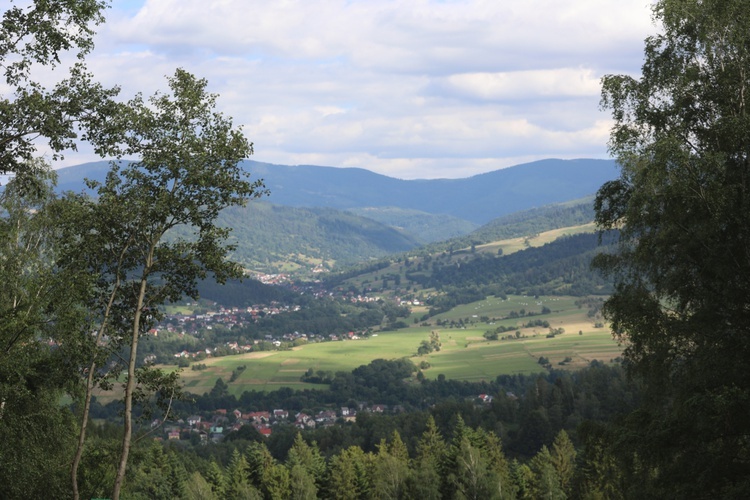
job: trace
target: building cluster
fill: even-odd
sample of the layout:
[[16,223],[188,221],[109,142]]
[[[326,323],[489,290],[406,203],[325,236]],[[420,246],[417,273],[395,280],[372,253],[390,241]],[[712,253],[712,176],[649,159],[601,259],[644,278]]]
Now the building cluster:
[[236,327],[240,328],[256,322],[259,318],[289,312],[300,311],[300,305],[285,305],[274,303],[270,305],[255,305],[245,308],[225,308],[217,305],[217,310],[194,314],[184,314],[178,313],[166,315],[157,327],[149,331],[149,334],[158,336],[160,332],[165,331],[172,333],[196,335],[204,330],[211,330],[214,326],[221,325],[228,329]]
[[239,409],[231,411],[224,409],[218,409],[209,414],[195,415],[173,421],[163,422],[157,419],[151,423],[151,427],[155,429],[162,425],[163,431],[163,436],[156,439],[179,440],[189,440],[195,435],[201,443],[214,442],[220,442],[229,432],[238,431],[245,426],[251,426],[263,436],[268,437],[273,433],[273,429],[279,425],[292,425],[301,430],[309,430],[356,421],[358,411],[363,412],[382,413],[404,411],[400,406],[390,408],[386,405],[379,404],[369,405],[363,403],[357,408],[340,407],[336,410],[328,409],[312,414],[301,412],[292,412],[282,409],[275,409],[271,411],[244,412]]

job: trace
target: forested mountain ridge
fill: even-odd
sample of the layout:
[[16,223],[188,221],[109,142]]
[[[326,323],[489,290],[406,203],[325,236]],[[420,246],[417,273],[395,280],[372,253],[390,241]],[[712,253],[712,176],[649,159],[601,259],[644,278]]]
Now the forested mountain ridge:
[[[450,248],[458,248],[590,222],[594,216],[589,196],[578,203],[568,200],[595,192],[600,183],[614,175],[614,163],[602,160],[546,160],[496,171],[464,179],[403,181],[360,169],[306,166],[285,166],[246,161],[242,166],[255,178],[262,178],[270,191],[269,198],[225,211],[219,219],[219,225],[233,229],[232,238],[237,247],[232,257],[248,268],[268,272],[309,270],[322,264],[324,269],[332,269],[411,250],[430,242],[429,252]],[[83,178],[102,180],[108,165],[106,161],[58,169],[58,190],[84,190]]]
[[443,214],[432,214],[418,210],[395,207],[366,207],[345,209],[345,211],[371,219],[403,231],[423,243],[437,242],[463,236],[479,228],[479,225],[461,218]]
[[[269,201],[276,204],[300,207],[326,207],[340,209],[350,209],[370,207],[395,207],[435,214],[446,214],[478,224],[484,224],[498,217],[520,211],[581,198],[593,194],[605,182],[617,177],[617,169],[614,161],[589,159],[567,160],[549,159],[502,169],[461,179],[403,180],[389,177],[359,168],[340,168],[305,165],[293,166],[277,165],[246,160],[241,165],[255,179],[261,178],[270,192]],[[108,168],[108,162],[95,162],[57,170],[59,190],[82,191],[84,177],[102,181]]]
[[499,217],[467,234],[426,245],[420,249],[420,253],[433,253],[470,247],[512,238],[525,237],[539,234],[551,230],[583,225],[591,223],[594,218],[593,197],[584,198],[563,203],[549,205],[522,211]]
[[232,228],[231,236],[237,245],[233,258],[247,267],[255,269],[272,271],[284,267],[291,270],[297,266],[323,265],[340,267],[409,250],[418,246],[419,242],[409,235],[370,219],[342,211],[326,208],[311,208],[280,206],[264,202],[255,202],[243,207],[236,207],[226,211],[221,216],[219,225]]

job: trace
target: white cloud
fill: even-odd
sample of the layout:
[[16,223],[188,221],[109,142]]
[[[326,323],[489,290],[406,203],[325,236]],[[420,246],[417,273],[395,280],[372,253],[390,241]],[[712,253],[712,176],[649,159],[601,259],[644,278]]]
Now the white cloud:
[[[218,105],[240,125],[255,144],[256,160],[290,164],[303,163],[361,167],[402,178],[460,177],[545,157],[606,157],[607,115],[598,110],[600,77],[608,73],[637,73],[642,59],[643,39],[651,32],[649,0],[535,0],[508,2],[493,0],[212,0],[132,0],[114,3],[97,39],[97,48],[88,59],[90,68],[104,84],[121,84],[126,98],[141,90],[146,96],[166,87],[164,78],[180,66],[208,80],[210,91],[220,94]],[[87,155],[84,147],[80,155],[68,154],[67,165]]]
[[555,70],[538,70],[496,73],[467,73],[452,75],[447,78],[447,86],[466,96],[489,100],[510,100],[575,96],[597,96],[600,92],[599,80],[590,69],[577,69],[564,68]]

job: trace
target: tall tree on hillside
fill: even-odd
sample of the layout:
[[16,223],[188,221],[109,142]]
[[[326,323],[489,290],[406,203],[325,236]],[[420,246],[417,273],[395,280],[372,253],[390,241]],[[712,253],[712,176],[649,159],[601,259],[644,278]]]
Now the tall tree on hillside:
[[[123,107],[111,126],[121,153],[139,160],[124,166],[114,163],[104,183],[89,182],[98,195],[93,201],[73,196],[70,201],[80,208],[78,226],[70,221],[66,265],[85,268],[97,277],[98,301],[96,306],[100,319],[98,351],[115,354],[126,348],[127,355],[123,361],[124,378],[124,432],[120,459],[112,496],[118,498],[122,487],[132,438],[134,405],[145,402],[149,393],[168,401],[176,388],[175,377],[137,364],[139,339],[159,316],[157,306],[186,296],[197,297],[197,282],[211,274],[219,282],[242,276],[241,268],[226,259],[232,247],[224,243],[229,230],[217,227],[214,222],[223,208],[241,204],[265,192],[261,181],[251,182],[238,163],[252,153],[252,146],[230,120],[214,110],[216,96],[206,92],[207,82],[180,69],[168,80],[171,94],[157,94],[148,101],[139,96]],[[168,236],[168,232],[179,226],[190,229],[187,237]],[[89,374],[102,366],[102,359],[93,358]],[[92,387],[89,382],[87,402]],[[85,432],[86,416],[81,429]]]
[[647,38],[641,78],[613,74],[603,79],[603,106],[612,110],[614,121],[609,147],[622,168],[620,179],[603,185],[596,198],[596,216],[600,229],[620,228],[618,253],[601,256],[596,263],[615,278],[616,290],[603,308],[616,334],[626,345],[625,356],[632,373],[646,381],[647,397],[641,409],[629,417],[632,432],[623,432],[618,448],[638,457],[638,470],[645,471],[639,484],[653,479],[652,494],[673,497],[696,496],[733,498],[750,497],[750,378],[746,377],[750,352],[750,111],[747,92],[750,88],[750,12],[746,2],[737,0],[660,0],[654,4],[654,18],[661,26],[660,34]]

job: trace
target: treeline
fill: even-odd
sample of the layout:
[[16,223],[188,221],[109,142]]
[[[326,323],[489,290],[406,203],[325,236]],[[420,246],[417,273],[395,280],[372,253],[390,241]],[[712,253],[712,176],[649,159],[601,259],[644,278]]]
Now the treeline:
[[[330,390],[294,390],[286,388],[268,392],[245,391],[239,397],[230,393],[226,382],[219,378],[211,391],[188,400],[172,402],[172,412],[184,418],[193,414],[211,415],[216,409],[251,411],[267,411],[278,408],[312,415],[321,410],[341,407],[358,408],[363,405],[383,404],[389,406],[391,414],[382,418],[377,427],[370,428],[365,425],[368,414],[359,413],[356,425],[314,430],[309,433],[320,444],[322,453],[329,454],[355,443],[371,451],[380,439],[397,429],[412,450],[420,429],[411,426],[411,422],[423,422],[428,414],[433,416],[442,428],[446,428],[457,413],[471,426],[492,430],[502,437],[509,454],[520,457],[530,457],[544,444],[548,444],[557,432],[564,429],[575,438],[578,426],[584,421],[603,422],[613,419],[632,408],[639,398],[639,388],[627,379],[622,368],[593,361],[588,368],[574,372],[540,368],[541,373],[534,375],[499,376],[493,381],[473,382],[450,380],[440,375],[434,380],[424,378],[409,359],[393,360],[376,360],[352,371],[327,374]],[[114,402],[105,406],[95,403],[92,408],[93,416],[103,419],[116,418],[121,404]],[[275,456],[280,457],[286,453],[283,435],[275,431],[268,442]],[[480,394],[492,395],[491,403],[478,404],[475,399]]]
[[539,234],[550,230],[588,224],[594,220],[593,197],[581,203],[545,206],[511,214],[495,219],[478,229],[470,236],[473,241],[478,241],[485,243],[501,240]]
[[398,321],[398,318],[407,318],[410,313],[409,308],[398,306],[389,301],[361,302],[354,303],[336,299],[302,296],[298,302],[301,306],[300,310],[276,315],[267,315],[259,318],[257,322],[248,324],[246,326],[232,329],[231,334],[236,338],[243,337],[248,339],[259,338],[266,335],[278,336],[295,331],[315,335],[341,334],[351,331],[359,331],[376,326],[387,326]]
[[506,239],[530,236],[555,229],[581,225],[594,221],[593,200],[586,199],[585,201],[575,204],[569,204],[551,205],[518,212],[497,218],[477,229],[470,234],[426,246],[415,252],[421,254],[428,253],[433,254],[445,251],[449,251]]
[[581,493],[596,494],[599,486],[584,472],[597,466],[598,462],[585,461],[579,466],[576,460],[578,453],[565,432],[560,432],[549,447],[544,447],[527,463],[507,459],[503,451],[501,440],[494,432],[468,426],[457,416],[448,432],[440,432],[432,418],[428,419],[418,440],[415,453],[410,453],[397,430],[378,443],[375,451],[365,452],[360,446],[352,445],[327,458],[322,455],[316,443],[295,432],[290,448],[283,458],[275,459],[264,442],[236,442],[222,451],[224,456],[231,449],[228,460],[210,453],[215,450],[202,450],[200,454],[154,444],[144,449],[133,459],[132,476],[125,489],[128,498],[161,499],[173,498],[202,499],[299,499],[442,498],[521,499],[532,498],[563,498]]
[[267,285],[255,279],[247,278],[240,280],[229,280],[223,284],[219,284],[212,280],[203,280],[198,283],[199,297],[217,302],[225,307],[246,307],[257,304],[269,304],[273,302],[294,303],[298,295],[285,287]]
[[[184,335],[162,331],[158,337],[143,337],[141,349],[141,360],[151,355],[156,356],[156,363],[175,363],[174,353],[186,350],[190,352],[211,348],[213,357],[234,353],[224,344],[236,341],[239,345],[254,344],[255,349],[264,350],[276,348],[269,342],[257,344],[253,341],[260,340],[265,341],[267,337],[280,340],[284,334],[303,333],[312,341],[314,335],[318,340],[327,339],[329,334],[340,335],[350,332],[360,332],[367,335],[374,328],[388,329],[403,326],[400,322],[410,314],[409,309],[386,301],[368,302],[351,302],[325,297],[315,297],[308,295],[296,295],[291,298],[293,303],[301,307],[296,311],[288,311],[281,314],[260,315],[255,322],[249,319],[244,323],[228,327],[221,324],[213,324],[211,329],[202,328],[194,335]],[[294,347],[293,340],[284,340],[281,349]]]
[[[553,370],[533,376],[502,376],[490,383],[471,383],[445,380],[414,382],[414,368],[408,360],[376,361],[351,372],[355,385],[361,385],[366,393],[350,392],[349,396],[385,397],[399,384],[424,387],[422,409],[381,415],[359,411],[356,422],[301,432],[291,425],[278,424],[269,438],[263,438],[249,425],[228,436],[223,443],[204,445],[193,439],[141,448],[132,464],[126,489],[133,498],[545,498],[624,497],[627,490],[624,473],[604,439],[605,423],[630,411],[638,401],[639,391],[618,366],[611,367],[595,362],[582,371],[571,373]],[[288,389],[266,393],[246,393],[238,399],[226,393],[225,386],[196,399],[195,406],[174,406],[178,414],[212,412],[216,405],[229,409],[234,402],[245,411],[284,407],[290,410],[294,403],[308,405],[297,410],[311,413],[325,401],[313,399],[316,393],[331,404],[357,404],[337,397],[334,380],[331,391],[292,391]],[[86,478],[104,474],[107,460],[91,465]],[[495,398],[487,405],[472,398],[482,389]],[[99,453],[107,454],[104,438]],[[93,484],[91,494],[98,494]]]
[[[444,293],[429,300],[430,316],[447,311],[458,305],[480,300],[490,295],[504,297],[508,294],[539,295],[574,295],[605,294],[611,292],[611,283],[589,267],[592,257],[601,251],[599,236],[594,234],[580,234],[560,238],[541,247],[531,248],[505,256],[490,256],[486,254],[479,254],[458,262],[444,262],[439,259],[431,260],[431,272],[407,271],[406,278],[426,288],[434,287]],[[612,236],[604,235],[603,241],[608,241]]]
[[[412,275],[407,273],[408,278],[418,282],[421,286],[440,288],[447,286],[463,287],[468,286],[502,285],[514,290],[508,293],[516,293],[542,287],[545,295],[555,292],[569,294],[571,290],[578,290],[588,288],[593,284],[600,287],[608,283],[590,269],[590,262],[593,255],[600,251],[599,236],[595,234],[579,234],[563,237],[539,247],[533,247],[505,256],[492,256],[480,254],[462,261],[445,264],[437,258],[432,265],[432,271],[429,276],[416,273]],[[597,288],[586,293],[596,292]]]

